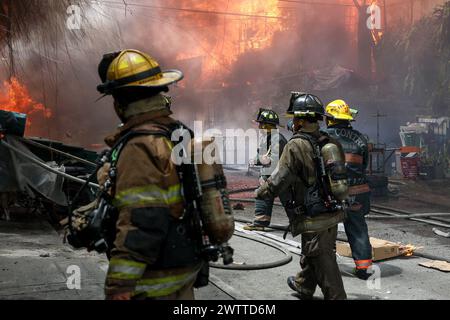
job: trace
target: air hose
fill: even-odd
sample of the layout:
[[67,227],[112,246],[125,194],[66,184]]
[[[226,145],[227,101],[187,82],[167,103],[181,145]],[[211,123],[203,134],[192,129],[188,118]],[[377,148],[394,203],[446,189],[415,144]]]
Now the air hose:
[[[436,260],[445,261],[449,263],[450,263],[450,261],[442,256],[438,256],[426,253],[419,252],[415,251],[412,255],[432,260]],[[276,230],[285,231],[286,230],[288,226],[280,225],[272,225],[272,224],[266,227],[267,228]],[[246,219],[235,218],[235,221],[246,223],[250,223],[253,221]],[[348,239],[345,237],[337,236],[336,240],[344,242],[348,242]],[[243,200],[247,200],[245,199],[239,199],[239,201]],[[251,201],[253,200],[248,200]]]

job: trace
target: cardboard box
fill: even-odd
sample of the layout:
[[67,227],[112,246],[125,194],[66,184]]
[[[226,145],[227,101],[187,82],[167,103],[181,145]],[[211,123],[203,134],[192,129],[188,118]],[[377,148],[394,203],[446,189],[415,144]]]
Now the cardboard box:
[[445,272],[450,272],[450,263],[446,261],[432,260],[434,261],[429,262],[425,262],[418,264],[425,267],[439,270]]
[[[370,237],[370,241],[372,246],[372,257],[373,261],[378,261],[387,259],[399,256],[403,254],[401,249],[401,245],[399,244],[384,240]],[[352,257],[352,255],[349,243],[345,242],[339,242],[339,240],[336,244],[336,250],[339,255],[348,257]]]

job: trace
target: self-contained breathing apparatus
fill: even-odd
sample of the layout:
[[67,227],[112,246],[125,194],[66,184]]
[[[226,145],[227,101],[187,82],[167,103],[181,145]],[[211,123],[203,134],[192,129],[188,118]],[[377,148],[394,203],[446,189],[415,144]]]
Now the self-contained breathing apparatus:
[[[67,240],[69,244],[76,248],[85,248],[89,251],[96,251],[100,253],[105,253],[109,256],[111,250],[115,239],[115,226],[118,216],[118,210],[113,204],[113,199],[111,192],[115,182],[117,171],[116,167],[119,155],[128,140],[139,135],[147,135],[152,134],[161,136],[161,132],[137,131],[130,131],[120,138],[114,146],[110,150],[103,152],[99,158],[96,169],[91,175],[75,196],[69,207],[69,215]],[[108,172],[108,177],[97,193],[95,201],[79,208],[72,212],[72,208],[75,206],[80,195],[85,189],[95,178],[99,170],[107,163],[111,163]]]
[[342,152],[336,144],[332,143],[328,135],[323,134],[317,139],[310,135],[301,133],[297,133],[290,139],[304,139],[308,141],[313,148],[317,179],[312,186],[305,181],[303,181],[307,188],[303,204],[289,203],[287,210],[291,219],[296,215],[303,215],[309,217],[315,217],[321,214],[340,211],[344,211],[347,205],[348,190],[347,175],[345,164],[345,158]]
[[[175,267],[172,260],[187,260],[192,259],[216,262],[221,257],[225,265],[233,262],[233,250],[227,243],[234,231],[234,220],[230,202],[226,188],[226,181],[221,164],[196,164],[192,162],[177,164],[177,170],[182,186],[185,208],[183,217],[176,222],[169,232],[165,246],[161,251],[161,258],[157,260],[156,265],[164,268]],[[101,187],[95,202],[69,213],[69,233],[67,237],[68,243],[77,248],[85,248],[109,255],[114,243],[116,230],[116,223],[118,216],[118,209],[113,205],[112,192],[117,172],[116,165],[121,151],[129,139],[139,135],[158,135],[166,137],[170,140],[173,132],[178,129],[189,130],[191,137],[193,133],[180,123],[166,131],[130,131],[121,138],[112,149],[102,156],[97,169],[91,176],[83,188],[95,177],[98,169],[106,163],[110,162],[109,177]],[[208,263],[204,263],[196,282],[195,287],[207,286],[209,272]],[[174,257],[177,246],[182,257]],[[73,200],[72,207],[75,203],[76,199]]]

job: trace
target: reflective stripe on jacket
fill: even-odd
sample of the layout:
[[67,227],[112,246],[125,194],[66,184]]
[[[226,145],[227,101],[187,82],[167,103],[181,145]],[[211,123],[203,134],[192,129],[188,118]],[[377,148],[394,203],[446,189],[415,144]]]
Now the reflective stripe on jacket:
[[[195,279],[199,269],[199,265],[191,265],[162,269],[155,264],[159,259],[169,231],[171,221],[180,219],[184,212],[184,199],[182,195],[182,188],[175,165],[171,160],[173,144],[168,138],[160,135],[141,135],[130,139],[122,149],[117,162],[117,176],[114,189],[112,193],[114,205],[119,209],[115,247],[111,252],[111,258],[106,280],[105,291],[106,296],[129,291],[135,295],[144,295],[148,297],[160,297],[172,294]],[[133,117],[115,134],[107,138],[106,141],[110,146],[128,130],[169,131],[169,127],[174,124],[175,120],[169,117],[170,110],[144,113]]]

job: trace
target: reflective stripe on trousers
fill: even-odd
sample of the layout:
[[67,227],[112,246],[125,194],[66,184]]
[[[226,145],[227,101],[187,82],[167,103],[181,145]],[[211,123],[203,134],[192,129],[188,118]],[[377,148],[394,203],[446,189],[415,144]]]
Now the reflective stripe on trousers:
[[370,259],[366,260],[355,260],[356,269],[368,269],[372,264],[372,260]]
[[114,205],[120,209],[124,207],[138,205],[170,205],[182,202],[183,198],[181,192],[181,183],[176,185],[170,186],[167,190],[159,187],[155,185],[150,185],[142,187],[139,187],[128,189],[117,194],[114,200]]
[[198,270],[195,271],[173,276],[164,277],[152,279],[143,279],[138,281],[133,295],[144,295],[147,297],[160,297],[169,295],[179,290],[184,286],[194,280],[197,275]]

